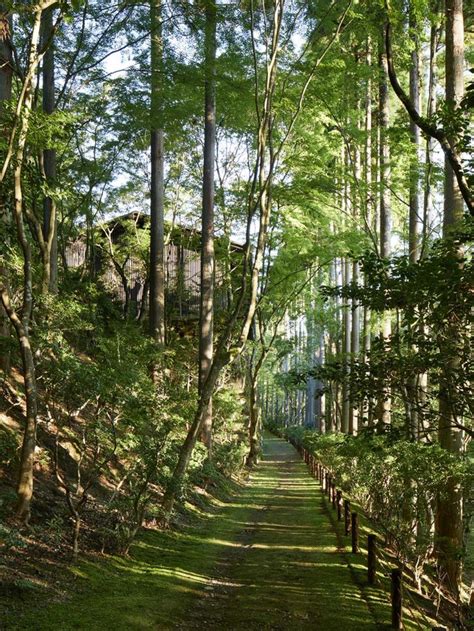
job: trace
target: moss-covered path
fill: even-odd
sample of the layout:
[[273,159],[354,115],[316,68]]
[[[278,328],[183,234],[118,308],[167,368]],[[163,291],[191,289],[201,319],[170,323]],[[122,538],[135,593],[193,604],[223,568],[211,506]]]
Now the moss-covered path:
[[377,628],[360,588],[353,582],[354,570],[347,566],[347,557],[338,547],[338,540],[319,489],[294,449],[282,440],[268,435],[265,440],[264,458],[245,487],[239,487],[232,499],[202,520],[198,526],[179,532],[147,532],[134,548],[131,559],[114,558],[99,562],[85,561],[75,570],[75,585],[69,600],[44,606],[22,607],[7,621],[6,629],[51,630],[61,629],[110,630],[116,631],[140,629],[217,630],[282,630],[321,629],[368,630]]
[[310,629],[328,630],[333,629],[376,629],[374,621],[358,587],[354,584],[350,570],[337,546],[337,540],[324,506],[319,488],[309,476],[306,468],[293,448],[279,438],[267,437],[264,446],[264,458],[239,500],[249,511],[244,521],[238,505],[229,507],[222,519],[238,525],[240,530],[233,541],[222,540],[223,551],[204,596],[196,600],[178,629],[277,629],[281,630]]

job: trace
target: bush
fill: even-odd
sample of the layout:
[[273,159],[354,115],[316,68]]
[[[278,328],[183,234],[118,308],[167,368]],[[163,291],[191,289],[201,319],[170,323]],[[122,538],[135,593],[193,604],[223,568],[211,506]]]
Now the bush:
[[371,432],[362,432],[358,437],[338,433],[322,434],[299,426],[295,427],[279,428],[279,432],[294,443],[310,450],[324,466],[334,472],[339,487],[346,491],[364,510],[391,543],[399,556],[405,560],[414,560],[419,564],[420,560],[430,558],[433,546],[432,530],[435,499],[444,492],[448,479],[454,477],[467,488],[472,480],[472,474],[467,463],[437,445],[399,439],[390,434],[376,435]]

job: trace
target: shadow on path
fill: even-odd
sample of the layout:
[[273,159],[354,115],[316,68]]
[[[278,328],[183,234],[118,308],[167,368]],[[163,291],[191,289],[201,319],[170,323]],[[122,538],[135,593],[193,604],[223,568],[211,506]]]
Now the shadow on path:
[[[294,449],[283,440],[267,435],[264,445],[264,458],[235,503],[226,507],[221,515],[223,549],[212,578],[205,587],[203,596],[195,600],[182,621],[174,628],[183,629],[214,629],[218,630],[259,629],[291,630],[296,629],[346,630],[375,629],[376,625],[358,587],[353,583],[349,569],[337,548],[336,537],[322,506],[321,493]],[[234,530],[236,525],[241,529],[232,541],[225,541],[226,527]],[[242,520],[242,508],[247,508],[247,518]]]

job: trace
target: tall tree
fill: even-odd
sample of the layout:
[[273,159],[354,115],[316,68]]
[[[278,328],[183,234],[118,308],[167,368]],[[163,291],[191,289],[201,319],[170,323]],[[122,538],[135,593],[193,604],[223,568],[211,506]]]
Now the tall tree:
[[[462,492],[459,481],[452,475],[448,480],[445,491],[438,499],[436,519],[436,542],[442,581],[447,589],[457,594],[461,578],[463,534]],[[456,395],[451,386],[450,374],[459,367],[459,349],[463,342],[463,332],[456,323],[456,318],[452,314],[448,327],[448,332],[442,350],[446,361],[442,370],[440,382],[439,411],[439,444],[450,453],[458,454],[462,452],[462,432],[457,421],[456,402]],[[446,102],[451,116],[455,117],[458,112],[464,92],[464,33],[463,4],[462,0],[446,0],[445,6],[446,44],[445,64]],[[446,159],[445,165],[444,200],[444,236],[449,237],[450,233],[462,219],[464,206],[463,198],[450,162]],[[462,251],[457,251],[461,265]],[[455,143],[456,138],[449,138],[450,142]]]
[[163,119],[163,9],[161,0],[150,0],[151,63],[151,109],[150,113],[151,151],[150,232],[150,279],[149,322],[150,334],[158,344],[165,344],[165,281],[164,258],[164,142]]
[[[0,277],[0,299],[16,334],[20,349],[26,401],[26,415],[19,469],[17,518],[28,523],[34,483],[34,466],[38,404],[35,362],[31,340],[30,329],[34,300],[32,248],[27,228],[23,176],[26,155],[27,141],[32,115],[37,72],[42,56],[40,49],[40,39],[42,18],[44,11],[54,4],[56,0],[43,0],[29,8],[32,14],[32,24],[29,39],[29,51],[27,65],[16,102],[15,113],[15,122],[10,132],[0,174],[0,185],[4,182],[12,166],[13,192],[12,210],[16,229],[16,235],[23,261],[23,293],[21,310],[17,310],[12,300],[10,289],[4,278]],[[28,218],[33,216],[28,212]]]
[[[216,4],[214,0],[207,0],[205,4],[205,35],[204,42],[205,54],[204,61],[205,83],[205,108],[203,181],[202,194],[201,279],[200,302],[199,374],[199,392],[208,376],[213,356],[214,293],[215,275],[214,229],[214,181],[216,134]],[[212,442],[212,397],[206,411],[202,426],[202,438],[210,455]]]
[[[55,292],[57,288],[57,274],[58,270],[57,261],[58,252],[57,247],[57,229],[56,202],[50,194],[46,194],[43,203],[43,214],[44,254],[43,291]],[[55,63],[54,40],[54,6],[50,6],[44,11],[42,21],[42,47],[46,49],[43,58],[43,92],[42,96],[44,113],[48,115],[53,114],[55,107]],[[43,166],[45,182],[48,189],[53,188],[56,177],[56,150],[52,148],[45,148],[43,152]]]
[[[11,26],[9,14],[5,6],[0,3],[0,114],[1,120],[5,120],[4,116],[4,102],[10,100],[12,96],[12,85],[13,65],[11,41]],[[0,371],[7,376],[10,366],[10,354],[7,348],[10,334],[9,318],[0,302]],[[4,244],[7,244],[10,221],[5,190],[3,187],[0,191],[0,234]],[[1,256],[0,261],[0,281],[8,286],[9,282],[7,267]],[[0,135],[8,138],[9,132],[0,124]]]
[[[420,215],[420,205],[419,172],[418,164],[420,145],[420,130],[417,124],[410,118],[410,136],[413,147],[413,154],[411,162],[410,175],[409,206],[409,240],[408,244],[409,258],[411,262],[417,262],[419,255],[420,247],[418,230]],[[417,31],[417,23],[413,1],[410,5],[409,27],[411,36],[413,38],[411,55],[411,59],[409,77],[409,86],[410,100],[418,111],[420,111],[421,102],[420,97],[420,68],[419,39]]]
[[[390,257],[391,251],[392,210],[391,205],[390,178],[391,169],[390,162],[390,151],[388,133],[390,117],[388,66],[387,57],[382,36],[379,42],[379,125],[379,159],[380,189],[379,200],[380,242],[379,253],[382,258]],[[389,389],[385,375],[380,375],[381,387],[378,403],[378,420],[381,425],[389,425],[391,418],[391,403]],[[381,338],[383,343],[387,342],[391,333],[391,322],[389,314],[384,314],[382,325]]]
[[[274,175],[276,155],[272,153],[273,161],[268,162],[269,147],[273,148],[272,141],[274,108],[273,103],[277,80],[278,58],[284,5],[283,0],[276,0],[272,10],[271,25],[265,69],[265,82],[261,107],[258,98],[258,84],[256,76],[256,106],[258,113],[257,148],[257,161],[250,188],[249,205],[246,227],[247,240],[244,252],[240,289],[234,300],[229,318],[218,340],[207,378],[202,385],[194,418],[180,452],[178,460],[163,500],[165,520],[169,519],[177,493],[181,487],[197,440],[201,432],[207,410],[219,377],[224,367],[244,350],[255,315],[260,277],[262,269],[271,211],[272,179]],[[251,256],[251,229],[255,217],[258,217],[258,233],[254,256]],[[252,11],[252,22],[251,35],[255,50],[255,36]],[[255,52],[255,65],[257,60]]]

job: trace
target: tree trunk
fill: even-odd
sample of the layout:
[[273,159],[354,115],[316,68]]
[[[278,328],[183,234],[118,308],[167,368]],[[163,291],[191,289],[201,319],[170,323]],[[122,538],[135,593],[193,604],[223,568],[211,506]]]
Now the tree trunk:
[[[410,137],[413,147],[413,152],[410,171],[409,210],[409,259],[412,263],[418,260],[420,247],[418,229],[420,217],[419,159],[420,143],[420,129],[412,119],[410,119]],[[418,37],[416,32],[417,24],[413,8],[411,6],[409,22],[410,35],[414,40],[414,46],[411,55],[411,61],[409,77],[409,86],[410,98],[415,108],[420,112],[420,70],[419,47]]]
[[[351,354],[351,374],[353,371],[354,363],[359,360],[360,344],[360,308],[357,299],[353,298],[351,301],[351,338],[350,342]],[[354,177],[356,184],[354,184],[352,192],[353,203],[352,211],[355,225],[360,225],[362,218],[361,198],[359,192],[359,183],[362,177],[361,160],[361,153],[357,145],[354,148]],[[349,434],[354,435],[358,434],[360,410],[359,405],[355,403],[354,388],[351,378],[350,394]],[[352,266],[352,281],[355,285],[359,283],[359,265],[357,261],[353,261]],[[359,110],[359,102],[357,105]]]
[[[0,120],[2,120],[3,106],[3,102],[11,99],[12,95],[12,78],[13,70],[12,51],[10,43],[11,37],[11,26],[9,16],[4,6],[0,3]],[[6,378],[10,371],[10,353],[7,347],[10,337],[10,325],[8,316],[0,301],[0,371]],[[5,191],[5,187],[0,187],[0,222],[2,233],[4,233],[4,244],[8,245],[10,226],[10,218],[6,204]],[[9,287],[9,274],[7,266],[4,264],[3,259],[0,259],[0,283],[5,285],[8,290]],[[0,134],[10,135],[1,125],[0,130]]]
[[[215,83],[216,39],[216,6],[214,0],[207,0],[205,14],[206,18],[205,29],[205,108],[204,153],[202,208],[201,277],[200,308],[199,380],[199,390],[209,374],[213,354],[214,289],[215,279],[214,226],[214,176],[216,129],[216,87]],[[207,448],[210,457],[212,444],[212,399],[211,397],[203,421],[201,438]]]
[[[349,432],[350,416],[350,386],[349,382],[350,376],[350,363],[351,341],[351,310],[349,300],[343,297],[343,333],[344,347],[343,351],[344,373],[344,380],[342,386],[342,417],[341,430],[344,434]],[[351,264],[348,258],[343,261],[343,284],[348,285],[351,281]]]
[[[57,275],[58,269],[57,260],[58,256],[57,241],[57,226],[56,205],[54,199],[50,196],[45,196],[43,203],[43,230],[45,246],[43,254],[43,292],[50,292],[55,293],[57,289]],[[43,112],[48,115],[53,114],[55,107],[55,68],[53,39],[53,20],[54,8],[50,7],[44,11],[42,18],[42,45],[47,47],[43,60]],[[44,176],[48,187],[53,187],[56,179],[56,149],[46,148],[43,153]]]
[[34,358],[29,338],[28,331],[12,307],[7,289],[0,285],[0,298],[4,308],[15,330],[19,343],[22,362],[26,404],[26,413],[24,433],[20,460],[17,492],[18,496],[17,512],[17,518],[27,524],[30,517],[30,505],[33,493],[34,478],[33,473],[36,442],[37,394]]
[[29,336],[29,326],[33,306],[32,263],[31,246],[25,229],[23,201],[22,174],[25,157],[25,150],[32,109],[36,73],[39,61],[38,46],[40,35],[42,14],[44,6],[36,7],[30,42],[27,70],[17,105],[18,125],[16,129],[16,143],[11,143],[3,164],[0,179],[2,186],[10,165],[14,163],[13,182],[13,210],[16,226],[16,232],[23,259],[23,292],[21,320],[11,304],[8,287],[0,276],[0,299],[14,329],[19,343],[23,367],[26,405],[26,416],[19,470],[17,517],[27,524],[30,514],[30,505],[33,492],[33,470],[36,441],[37,395],[34,359]]
[[257,462],[259,454],[259,448],[258,431],[259,429],[261,412],[258,403],[256,385],[255,379],[249,375],[249,385],[248,383],[249,391],[249,428],[248,432],[249,436],[249,453],[246,459],[246,467],[253,467]]
[[173,472],[173,476],[168,486],[163,499],[162,506],[166,521],[168,519],[173,507],[176,496],[181,490],[186,472],[198,437],[201,431],[203,422],[206,417],[208,407],[211,399],[220,373],[222,369],[228,362],[230,358],[227,352],[222,352],[217,354],[213,361],[207,378],[202,385],[196,412],[192,423],[180,452],[177,464]]
[[[351,364],[359,360],[360,346],[360,308],[357,303],[357,299],[352,299],[351,336]],[[350,400],[351,408],[349,428],[349,434],[354,435],[358,434],[359,424],[359,406],[355,404],[352,383],[351,388]],[[357,283],[359,279],[359,266],[357,262],[353,262],[352,269],[352,282]]]
[[389,99],[387,57],[382,43],[380,44],[379,59],[380,78],[379,81],[379,129],[380,133],[379,156],[380,182],[380,257],[389,257],[391,253],[391,235],[392,221],[390,187],[390,176],[391,172],[390,163],[390,152],[388,138],[388,132],[390,116]]
[[[462,492],[459,481],[452,476],[448,481],[443,494],[438,498],[435,531],[438,560],[441,578],[445,588],[457,595],[461,579],[463,536]],[[456,419],[456,403],[450,382],[450,376],[457,368],[459,361],[459,354],[457,350],[462,343],[462,333],[456,325],[455,317],[452,317],[442,351],[446,359],[440,381],[439,412],[439,444],[450,453],[458,454],[462,453],[462,432],[454,426]],[[446,104],[454,110],[458,108],[463,95],[464,87],[463,75],[464,69],[464,39],[463,6],[462,0],[446,0],[445,7],[446,33],[446,52],[445,63],[446,85]],[[444,236],[449,236],[450,231],[463,218],[463,200],[450,164],[446,160],[445,172]]]
[[[463,4],[462,0],[446,0],[445,6],[446,16],[446,57],[445,62],[446,84],[446,103],[453,111],[457,109],[464,94],[464,35]],[[446,236],[449,232],[450,228],[455,225],[462,219],[464,206],[463,200],[454,173],[448,160],[445,158],[445,188],[444,221],[443,228]],[[457,139],[449,138],[450,143],[455,143]]]
[[[410,136],[413,147],[410,172],[409,209],[409,229],[408,248],[409,260],[412,264],[418,261],[420,254],[419,228],[420,218],[420,187],[419,170],[420,130],[418,126],[410,117]],[[410,98],[417,111],[421,110],[420,87],[420,67],[419,44],[417,33],[417,24],[413,9],[411,5],[409,20],[410,35],[414,40],[414,46],[411,56],[411,61],[409,77],[409,86]],[[420,374],[413,374],[408,377],[406,389],[407,393],[409,413],[407,417],[406,433],[408,438],[416,438],[418,434],[418,408],[416,402],[416,393],[419,386]],[[412,348],[415,353],[416,348]]]
[[[392,220],[390,186],[390,154],[388,134],[390,111],[389,107],[388,72],[387,56],[384,48],[382,36],[379,49],[379,68],[380,72],[379,85],[379,131],[380,135],[379,148],[380,196],[380,257],[390,257],[391,251],[391,240]],[[386,382],[385,377],[381,376],[382,385],[377,404],[377,414],[379,423],[382,427],[391,424],[391,401],[389,391],[389,386]],[[381,333],[383,341],[387,341],[390,337],[391,331],[391,322],[389,314],[384,314]]]
[[150,223],[150,255],[149,326],[150,334],[157,343],[161,345],[165,344],[165,284],[164,261],[164,146],[162,93],[163,89],[163,44],[162,21],[162,0],[150,0],[151,56],[151,110],[150,114],[151,144],[151,184]]
[[[370,35],[367,40],[367,52],[366,61],[368,74],[367,85],[367,91],[365,103],[365,130],[364,167],[363,171],[366,193],[364,208],[366,230],[371,233],[375,216],[373,183],[374,171],[372,167],[374,146],[372,142],[373,120],[372,109],[373,105],[372,94],[372,80],[370,74],[372,71],[372,44]],[[364,305],[362,319],[362,354],[364,363],[368,361],[371,344],[370,309],[367,305]],[[373,400],[370,399],[364,403],[362,415],[367,417],[367,422],[370,426],[373,421]],[[364,274],[363,282],[365,288],[367,285],[367,280]]]
[[[433,209],[433,199],[432,188],[434,141],[433,137],[427,136],[425,143],[425,172],[424,185],[422,229],[420,258],[424,255],[427,243],[430,215]],[[432,117],[436,109],[436,86],[437,82],[436,71],[436,54],[440,33],[440,27],[436,24],[432,24],[430,31],[430,41],[428,91],[427,99],[426,116],[428,119]],[[439,0],[438,0],[433,10],[434,14],[439,14]]]

